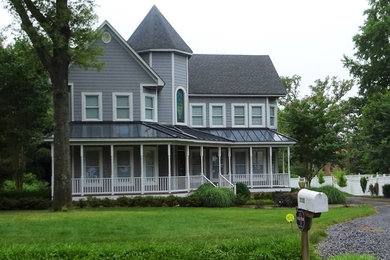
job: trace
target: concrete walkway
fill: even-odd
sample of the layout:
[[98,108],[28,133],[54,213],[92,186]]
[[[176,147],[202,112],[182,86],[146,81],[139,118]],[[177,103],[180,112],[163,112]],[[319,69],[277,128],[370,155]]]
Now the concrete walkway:
[[364,205],[363,204],[374,206],[377,210],[377,214],[367,217],[353,220],[353,221],[342,223],[332,226],[327,230],[328,237],[323,241],[317,245],[317,249],[320,255],[325,258],[343,254],[369,254],[379,258],[380,259],[390,260],[390,199],[378,198],[376,199],[372,198],[352,197],[347,200],[352,204]]

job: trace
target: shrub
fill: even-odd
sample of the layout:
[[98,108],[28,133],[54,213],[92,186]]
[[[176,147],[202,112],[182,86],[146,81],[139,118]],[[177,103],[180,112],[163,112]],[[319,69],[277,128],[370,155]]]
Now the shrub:
[[363,193],[365,193],[367,188],[367,183],[368,181],[366,177],[361,177],[360,180],[360,185],[362,189]]
[[273,192],[273,196],[272,200],[276,203],[275,204],[281,207],[293,207],[297,206],[297,194],[295,193],[289,193],[291,192],[285,193],[279,192],[275,192],[274,194]]
[[[23,180],[23,191],[38,191],[45,190],[49,189],[49,183],[45,181],[40,181],[35,174],[31,173],[28,173],[24,175]],[[7,180],[3,183],[2,190],[5,191],[15,191],[16,187],[15,182],[12,180]]]
[[317,175],[319,184],[323,185],[321,184],[325,183],[324,172],[323,170],[322,170],[321,169]]
[[347,174],[343,171],[339,171],[337,170],[333,172],[333,176],[336,178],[336,182],[339,187],[346,187],[347,185],[347,180],[345,176]]
[[236,184],[236,192],[237,196],[241,196],[244,199],[249,200],[250,198],[250,191],[248,187],[244,183],[240,183],[240,182]]
[[371,184],[369,186],[369,191],[371,194],[371,196],[378,196],[379,192],[379,187],[378,183],[373,184],[375,185]]
[[264,192],[260,193],[254,193],[254,199],[259,200],[259,199],[266,200],[264,199],[272,200],[272,193],[270,192]]
[[50,190],[43,190],[39,191],[25,191],[21,192],[13,191],[0,191],[0,210],[12,210],[35,209],[48,209],[50,206],[51,200]]
[[327,195],[329,204],[344,204],[346,201],[346,197],[341,191],[334,187],[328,185],[318,188],[309,188],[312,190],[325,193]]
[[376,182],[374,185],[374,192],[377,197],[379,194],[379,184]]
[[390,184],[386,184],[382,186],[383,192],[384,197],[389,198],[390,198]]
[[234,193],[230,189],[224,188],[215,187],[211,184],[210,183],[206,183],[202,185],[194,192],[195,196],[198,196],[201,202],[201,205],[207,207],[228,207],[232,205],[235,199],[235,197]]

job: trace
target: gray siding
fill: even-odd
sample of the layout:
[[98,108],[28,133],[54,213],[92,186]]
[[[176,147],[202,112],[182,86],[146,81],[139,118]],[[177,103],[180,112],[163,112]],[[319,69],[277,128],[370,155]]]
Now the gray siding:
[[189,97],[189,103],[202,103],[206,105],[206,127],[210,127],[209,120],[209,113],[210,115],[209,106],[212,103],[220,103],[225,104],[226,127],[232,127],[232,111],[231,107],[233,103],[240,103],[247,104],[248,110],[247,108],[247,113],[248,121],[249,123],[249,104],[263,104],[265,108],[264,116],[267,117],[266,98],[258,97]]
[[179,87],[183,87],[186,91],[188,93],[187,73],[187,62],[186,57],[181,55],[175,54],[174,65],[174,70],[175,80],[174,85],[175,83],[175,88]]
[[152,57],[152,67],[155,72],[162,78],[165,83],[165,85],[160,91],[158,95],[158,122],[168,124],[172,124],[172,53],[156,52],[151,53]]
[[94,69],[85,70],[76,64],[72,65],[69,71],[69,82],[74,84],[73,102],[74,108],[74,121],[82,121],[82,105],[81,98],[82,92],[102,92],[103,114],[103,121],[109,121],[113,120],[112,96],[112,92],[133,92],[133,121],[140,120],[140,84],[153,84],[155,82],[145,70],[128,52],[121,44],[119,39],[111,32],[112,38],[111,43],[103,44],[100,40],[96,43],[104,49],[104,55],[99,59],[105,63],[103,71],[98,71]]

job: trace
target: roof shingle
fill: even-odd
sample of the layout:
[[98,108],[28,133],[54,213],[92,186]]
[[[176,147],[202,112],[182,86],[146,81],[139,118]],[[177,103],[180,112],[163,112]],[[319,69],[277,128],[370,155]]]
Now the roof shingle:
[[282,96],[286,95],[286,91],[277,73],[269,56],[267,55],[221,55],[199,54],[194,54],[189,61],[189,94],[222,94],[245,95],[253,95]]
[[192,54],[192,50],[184,41],[167,20],[158,9],[156,6],[153,6],[149,12],[131,36],[127,42],[132,48],[138,52],[152,50],[174,50],[185,53]]

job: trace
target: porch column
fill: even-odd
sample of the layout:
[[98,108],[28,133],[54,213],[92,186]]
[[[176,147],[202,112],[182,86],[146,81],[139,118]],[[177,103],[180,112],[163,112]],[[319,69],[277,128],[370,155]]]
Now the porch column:
[[200,148],[200,164],[201,170],[200,168],[200,173],[202,177],[202,185],[203,183],[204,167],[203,163],[204,163],[203,159],[205,158],[203,158],[204,154],[204,148],[202,145]]
[[114,167],[114,146],[112,145],[110,145],[110,149],[111,163],[111,194],[114,195],[114,170],[115,172]]
[[282,155],[282,159],[283,163],[282,168],[283,174],[285,174],[285,156],[284,151],[283,149]]
[[288,145],[287,150],[287,158],[288,156],[287,161],[288,159],[287,164],[288,180],[289,187],[291,187],[291,183],[290,172],[290,148]]
[[220,177],[221,178],[220,176],[222,172],[221,157],[221,147],[218,147],[218,171],[219,175],[218,177],[219,181],[219,185],[221,185],[221,181]]
[[171,146],[172,145],[168,144],[168,152],[167,150],[168,154],[168,192],[171,193]]
[[[51,198],[53,201],[54,193],[54,145],[55,144],[51,143]],[[72,182],[73,184],[73,179]],[[73,185],[72,186],[73,188]]]
[[141,194],[144,194],[144,147],[142,143],[140,146],[140,166],[141,164],[140,170],[141,170],[140,174],[141,178],[140,177],[141,182],[140,180],[141,188]]
[[228,150],[228,167],[229,177],[229,181],[232,182],[231,166],[231,147],[229,147]]
[[269,172],[270,176],[271,188],[273,187],[273,176],[272,161],[272,148],[270,145],[269,150]]
[[251,146],[249,149],[250,159],[249,157],[250,169],[250,187],[253,188],[253,162],[252,164],[253,158],[253,149]]
[[81,192],[81,196],[85,195],[84,194],[84,188],[83,190],[84,182],[84,146],[82,145],[80,145],[80,154],[81,170],[80,186]]
[[186,159],[186,168],[187,184],[187,188],[189,192],[190,189],[190,179],[189,164],[189,145],[186,145],[185,155]]

